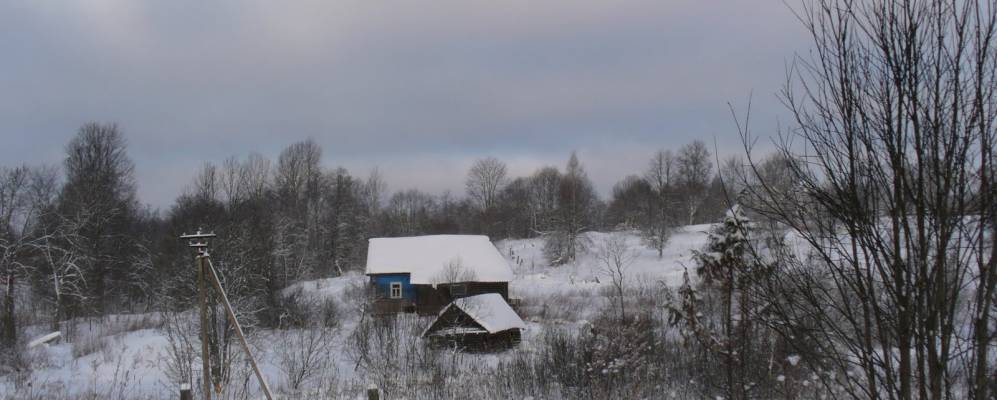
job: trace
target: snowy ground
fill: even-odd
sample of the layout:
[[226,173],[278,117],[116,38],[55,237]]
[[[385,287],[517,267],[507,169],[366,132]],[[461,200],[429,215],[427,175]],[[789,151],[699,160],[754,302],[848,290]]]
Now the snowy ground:
[[[165,373],[168,356],[168,341],[163,333],[158,315],[118,316],[107,318],[96,326],[107,325],[95,330],[93,324],[85,324],[90,336],[76,334],[76,344],[64,340],[57,344],[37,347],[28,353],[35,371],[17,376],[13,373],[0,378],[0,392],[7,398],[177,398],[178,384]],[[496,246],[513,268],[517,278],[510,284],[510,297],[522,299],[521,311],[528,326],[522,345],[512,351],[496,355],[465,355],[478,358],[475,362],[490,364],[517,351],[531,351],[531,341],[545,324],[582,324],[606,303],[601,291],[608,285],[608,278],[600,273],[600,264],[594,253],[611,235],[622,235],[636,257],[627,272],[628,286],[665,285],[673,287],[681,284],[685,268],[693,269],[692,251],[704,246],[709,225],[696,225],[677,229],[660,259],[657,252],[644,246],[639,237],[632,233],[589,233],[593,249],[571,264],[555,267],[547,266],[542,255],[542,240],[534,239],[500,241]],[[364,275],[353,273],[341,277],[302,282],[285,289],[285,293],[298,292],[311,299],[333,299],[341,304],[342,324],[331,338],[332,366],[323,373],[335,377],[339,385],[362,389],[366,385],[364,377],[355,372],[355,365],[346,355],[349,335],[357,325],[360,314],[356,307],[357,286],[364,283]],[[284,388],[286,380],[278,361],[288,334],[279,332],[255,332],[251,338],[272,388]],[[39,336],[47,332],[42,327],[30,330],[31,334]],[[81,346],[89,346],[96,349],[86,355]]]
[[635,258],[627,270],[625,278],[629,287],[654,286],[676,287],[681,285],[684,271],[693,267],[692,252],[704,246],[710,225],[693,225],[679,228],[674,232],[660,258],[655,250],[644,246],[640,237],[633,233],[608,233],[594,232],[587,234],[592,244],[589,251],[572,263],[558,267],[551,267],[546,264],[542,252],[543,242],[537,239],[507,240],[499,242],[497,246],[513,267],[516,278],[510,285],[510,297],[523,299],[523,309],[527,319],[537,322],[540,314],[544,323],[566,323],[590,319],[598,310],[605,298],[598,295],[602,289],[609,286],[608,277],[601,271],[603,266],[595,254],[611,235],[622,235],[625,239],[629,250],[635,253]]

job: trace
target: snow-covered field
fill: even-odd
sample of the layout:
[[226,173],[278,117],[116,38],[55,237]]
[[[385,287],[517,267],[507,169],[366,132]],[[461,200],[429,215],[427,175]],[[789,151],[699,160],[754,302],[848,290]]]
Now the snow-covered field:
[[[55,344],[38,346],[27,353],[34,371],[0,377],[0,392],[8,399],[41,398],[101,398],[173,399],[178,397],[179,384],[168,374],[169,346],[159,314],[135,316],[117,316],[77,326],[77,334]],[[590,232],[591,250],[572,263],[557,267],[547,266],[542,255],[542,241],[537,239],[505,240],[496,244],[515,272],[516,278],[510,285],[510,297],[521,299],[520,312],[529,325],[522,344],[513,350],[498,354],[462,354],[464,362],[492,364],[521,352],[533,351],[532,341],[543,326],[583,324],[606,304],[605,290],[610,280],[602,273],[595,252],[612,236],[622,236],[635,257],[626,274],[628,287],[675,286],[681,285],[684,270],[693,268],[692,252],[705,244],[709,225],[680,227],[673,235],[660,258],[655,250],[646,247],[635,234],[626,232],[608,233]],[[340,325],[331,336],[326,337],[331,363],[309,381],[316,391],[334,387],[339,396],[359,397],[369,382],[349,356],[349,337],[360,321],[358,296],[365,279],[362,274],[352,273],[341,277],[302,282],[285,289],[285,294],[298,292],[302,297],[317,300],[331,299],[339,303]],[[250,336],[271,386],[286,394],[289,390],[285,369],[281,362],[281,352],[286,351],[292,333],[257,330]],[[233,373],[234,381],[246,378],[249,392],[255,391],[255,383],[245,371]],[[29,332],[38,336],[48,332],[37,326]],[[89,346],[93,351],[81,351],[81,346]],[[91,332],[90,336],[79,334],[80,330]]]

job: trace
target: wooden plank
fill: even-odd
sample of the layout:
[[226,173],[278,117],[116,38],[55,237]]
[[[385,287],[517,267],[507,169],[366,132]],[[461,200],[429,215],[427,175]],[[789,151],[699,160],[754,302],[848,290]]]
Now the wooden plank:
[[208,259],[207,267],[210,274],[211,281],[221,298],[230,320],[235,327],[237,335],[239,338],[243,348],[258,379],[259,383],[265,394],[268,400],[273,400],[273,396],[267,383],[265,378],[260,370],[254,357],[248,345],[241,327],[236,317],[225,292],[209,259]]
[[32,348],[42,344],[48,343],[61,337],[61,333],[57,331],[45,335],[35,339],[29,342],[27,346],[28,348]]

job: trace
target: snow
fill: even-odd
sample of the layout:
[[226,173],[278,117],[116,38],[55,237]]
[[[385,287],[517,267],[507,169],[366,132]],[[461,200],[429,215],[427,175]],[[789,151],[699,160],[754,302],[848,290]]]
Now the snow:
[[367,279],[357,272],[351,271],[339,277],[319,279],[299,282],[291,285],[282,290],[283,296],[300,295],[309,300],[340,299],[344,296],[347,291],[353,287],[365,285]]
[[[489,332],[497,332],[505,326],[528,329],[523,333],[521,345],[505,353],[465,355],[465,362],[492,365],[535,350],[545,327],[561,325],[580,330],[587,320],[596,319],[607,301],[603,291],[611,283],[600,272],[597,249],[611,238],[622,237],[636,256],[626,276],[629,287],[678,287],[687,268],[695,280],[693,252],[706,244],[710,225],[694,225],[675,229],[660,258],[657,251],[647,247],[636,232],[593,232],[585,234],[591,243],[590,250],[580,254],[576,260],[560,266],[550,266],[543,256],[542,238],[502,240],[492,245],[485,236],[447,236],[386,239],[372,239],[369,267],[420,266],[420,270],[412,276],[414,282],[431,278],[456,256],[466,266],[497,265],[502,279],[509,281],[510,296],[521,299],[518,315],[498,294],[486,295],[482,305],[472,307],[480,296],[468,297],[458,303],[466,313],[482,320]],[[107,393],[118,388],[127,391],[127,398],[174,398],[180,384],[166,374],[170,346],[164,332],[157,327],[158,314],[109,316],[93,324],[108,325],[93,334],[94,338],[107,342],[103,349],[78,357],[73,357],[74,337],[67,335],[61,343],[33,348],[38,360],[29,379],[36,389],[52,393],[54,398],[80,398],[91,392]],[[348,273],[344,276],[300,282],[283,289],[285,295],[295,294],[307,299],[336,301],[342,311],[340,327],[330,339],[331,363],[322,376],[335,376],[345,385],[365,381],[366,377],[356,369],[356,363],[346,355],[353,346],[350,337],[360,319],[358,303],[368,278],[359,273]],[[270,382],[279,392],[283,379],[279,353],[287,350],[287,332],[260,329],[250,335],[255,354]],[[15,393],[13,378],[0,377],[0,393]],[[418,325],[420,331],[432,320],[406,314],[400,317]],[[50,331],[46,326],[34,328],[28,335],[40,336]],[[495,276],[495,271],[485,269],[477,273],[480,279]],[[496,308],[499,313],[485,313]],[[471,262],[480,258],[486,262]]]
[[438,314],[442,315],[451,307],[458,307],[490,333],[495,333],[511,329],[525,329],[526,325],[500,294],[489,293],[456,299]]
[[672,234],[660,257],[657,251],[646,246],[637,232],[586,232],[587,239],[592,243],[588,251],[580,254],[576,260],[558,267],[549,266],[542,254],[543,239],[511,239],[498,242],[498,247],[514,267],[517,278],[510,282],[510,297],[533,298],[546,301],[550,296],[577,294],[581,297],[592,297],[596,290],[609,284],[607,277],[602,274],[602,266],[595,254],[600,246],[614,236],[622,236],[629,251],[635,254],[633,261],[626,269],[625,278],[629,285],[653,284],[676,288],[683,284],[683,272],[696,266],[693,251],[702,249],[706,245],[711,224],[678,227]]
[[424,236],[393,238],[375,238],[369,240],[366,274],[409,273],[411,284],[432,284],[452,282],[450,267],[458,264],[462,270],[460,275],[473,278],[466,280],[481,282],[508,282],[514,279],[514,275],[506,261],[486,236],[474,235],[431,235]]
[[[73,347],[79,345],[67,342],[33,349],[36,369],[30,373],[30,381],[34,382],[35,390],[59,398],[84,398],[89,393],[106,393],[114,391],[127,391],[126,398],[149,398],[162,392],[167,387],[172,395],[175,387],[165,375],[163,367],[168,357],[167,342],[163,334],[155,329],[142,329],[135,331],[103,337],[107,343],[106,348],[77,358],[73,358]],[[13,392],[12,382],[0,379],[0,393]]]

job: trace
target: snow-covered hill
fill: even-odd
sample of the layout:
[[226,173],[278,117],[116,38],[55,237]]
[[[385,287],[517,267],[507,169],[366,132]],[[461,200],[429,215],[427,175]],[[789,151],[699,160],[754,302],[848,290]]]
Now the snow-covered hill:
[[693,269],[692,252],[705,244],[710,225],[692,225],[676,229],[660,257],[656,250],[646,247],[636,232],[587,232],[588,249],[580,254],[576,260],[560,266],[549,266],[543,256],[543,239],[526,239],[504,240],[496,244],[502,254],[506,257],[516,274],[516,279],[510,283],[510,297],[522,299],[521,310],[529,321],[551,323],[582,321],[590,319],[604,304],[605,299],[599,292],[610,285],[608,277],[602,272],[603,264],[596,255],[611,237],[622,237],[634,256],[633,261],[626,269],[625,278],[629,287],[665,286],[676,287],[682,283],[682,277],[686,268]]
[[656,251],[644,245],[640,237],[634,232],[615,232],[611,233],[591,232],[586,234],[590,244],[589,248],[579,255],[578,259],[565,265],[554,267],[548,266],[542,254],[543,244],[542,239],[526,239],[504,240],[495,244],[513,268],[517,276],[511,284],[511,297],[528,297],[535,293],[545,293],[594,287],[606,279],[599,271],[602,267],[596,254],[611,236],[620,236],[624,238],[629,250],[635,254],[634,262],[627,268],[629,280],[633,283],[659,282],[671,286],[680,285],[684,269],[692,266],[692,250],[699,249],[705,245],[707,232],[711,225],[706,224],[680,227],[673,233],[660,258]]
[[[660,258],[655,250],[646,247],[635,232],[588,233],[589,250],[580,254],[577,260],[561,266],[549,266],[542,255],[543,241],[539,239],[504,240],[495,244],[513,268],[516,278],[510,285],[510,297],[521,299],[520,312],[530,324],[523,345],[513,351],[498,355],[468,355],[490,364],[524,351],[532,351],[531,339],[545,326],[583,324],[597,313],[606,302],[604,291],[610,281],[601,272],[597,251],[611,238],[622,237],[635,258],[626,273],[627,285],[633,288],[675,286],[681,285],[683,272],[693,267],[692,252],[705,244],[710,225],[696,225],[677,228]],[[166,372],[170,350],[160,320],[153,318],[149,324],[132,324],[130,329],[98,329],[89,344],[67,342],[33,349],[29,353],[34,371],[19,377],[10,374],[0,378],[0,391],[7,398],[75,398],[93,394],[103,398],[176,398],[177,383]],[[337,382],[348,387],[361,388],[367,383],[355,370],[355,365],[345,355],[349,349],[348,339],[360,320],[357,304],[365,278],[361,273],[351,273],[344,276],[300,282],[284,290],[285,295],[297,294],[304,299],[336,302],[340,311],[340,327],[328,340],[332,361],[324,374],[336,377]],[[288,339],[285,333],[256,331],[251,337],[272,387],[285,387],[285,379],[279,359]],[[94,346],[92,352],[82,355],[79,346]]]

